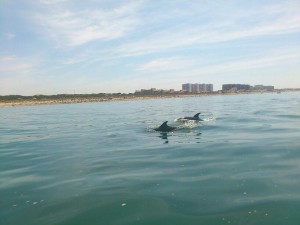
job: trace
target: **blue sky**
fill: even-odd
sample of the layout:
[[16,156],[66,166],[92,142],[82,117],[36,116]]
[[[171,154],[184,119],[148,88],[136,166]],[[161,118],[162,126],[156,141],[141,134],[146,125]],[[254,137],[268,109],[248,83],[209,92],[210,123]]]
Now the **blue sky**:
[[273,85],[277,88],[300,88],[300,0],[254,0],[250,1],[236,0],[197,0],[193,1],[179,0],[137,0],[133,1],[119,0],[91,0],[87,1],[67,0],[0,0],[0,95],[17,94],[27,95],[42,94],[118,92],[127,93],[143,88],[181,89],[181,83],[212,83],[216,91],[225,83],[236,83]]

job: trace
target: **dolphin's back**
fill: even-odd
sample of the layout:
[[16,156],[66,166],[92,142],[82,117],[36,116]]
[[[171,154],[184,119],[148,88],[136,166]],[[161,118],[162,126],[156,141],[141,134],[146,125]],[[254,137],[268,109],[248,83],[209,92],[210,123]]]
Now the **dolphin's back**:
[[162,123],[160,127],[153,129],[156,131],[168,132],[177,129],[174,127],[168,126],[167,123],[169,121],[164,121],[166,122]]
[[192,117],[184,117],[184,119],[191,120],[203,121],[203,120],[199,118],[199,115],[202,113],[198,113],[196,114]]

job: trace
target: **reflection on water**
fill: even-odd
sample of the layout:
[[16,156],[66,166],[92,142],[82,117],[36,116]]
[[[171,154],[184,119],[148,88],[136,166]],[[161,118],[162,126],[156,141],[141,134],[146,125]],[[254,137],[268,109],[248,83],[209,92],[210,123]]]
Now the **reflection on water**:
[[183,142],[190,143],[201,143],[201,137],[200,137],[202,133],[197,131],[188,131],[184,132],[173,132],[171,133],[161,132],[158,137],[162,139],[164,144],[173,143],[185,143]]
[[164,144],[168,144],[169,142],[168,137],[168,133],[164,132],[160,133],[160,134],[161,135],[157,136],[164,140]]

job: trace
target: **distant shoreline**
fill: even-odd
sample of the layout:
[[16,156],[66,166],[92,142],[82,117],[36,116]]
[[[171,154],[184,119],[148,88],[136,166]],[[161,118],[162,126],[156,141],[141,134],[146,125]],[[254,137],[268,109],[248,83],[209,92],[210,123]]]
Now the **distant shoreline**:
[[88,103],[95,102],[104,102],[123,101],[144,100],[151,99],[174,98],[198,97],[209,96],[233,95],[244,94],[271,94],[285,92],[289,92],[300,91],[300,89],[283,89],[285,90],[263,91],[255,91],[229,92],[222,93],[218,92],[207,93],[191,94],[163,94],[147,95],[125,94],[101,94],[71,95],[54,95],[48,96],[44,95],[36,96],[0,96],[0,107],[24,106],[45,105],[68,104]]

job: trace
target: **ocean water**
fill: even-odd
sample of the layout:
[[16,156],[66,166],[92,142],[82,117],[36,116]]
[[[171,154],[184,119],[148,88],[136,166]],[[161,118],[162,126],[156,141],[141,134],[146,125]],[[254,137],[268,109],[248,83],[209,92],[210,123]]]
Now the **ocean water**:
[[[217,96],[97,103],[11,107],[0,108],[0,225],[61,225],[65,224],[104,225],[178,225],[236,224],[245,225],[300,225],[300,92],[289,93],[251,94],[245,95]],[[181,124],[174,121],[177,117],[193,115],[198,112],[202,112],[201,117],[205,120],[198,124]],[[172,133],[164,134],[151,130],[166,120],[172,125],[181,127]]]

